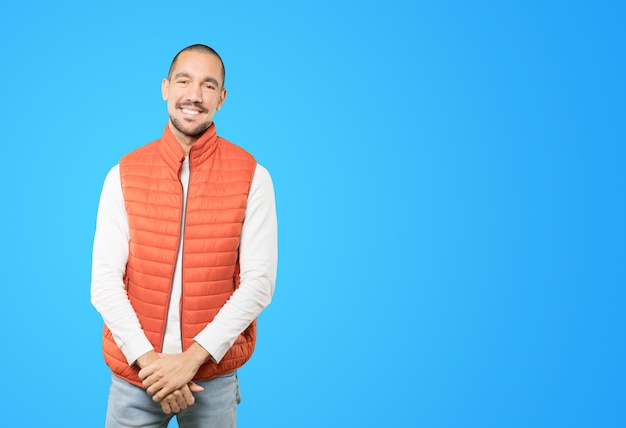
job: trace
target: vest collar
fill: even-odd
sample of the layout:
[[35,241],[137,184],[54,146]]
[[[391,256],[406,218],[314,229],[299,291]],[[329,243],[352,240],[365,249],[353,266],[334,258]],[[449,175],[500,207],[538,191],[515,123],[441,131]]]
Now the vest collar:
[[[178,171],[185,157],[184,153],[178,141],[170,129],[168,122],[159,143],[159,152],[165,161],[173,170]],[[213,123],[205,132],[192,146],[189,156],[190,166],[194,166],[203,163],[207,159],[215,152],[217,145],[217,137],[215,124]]]

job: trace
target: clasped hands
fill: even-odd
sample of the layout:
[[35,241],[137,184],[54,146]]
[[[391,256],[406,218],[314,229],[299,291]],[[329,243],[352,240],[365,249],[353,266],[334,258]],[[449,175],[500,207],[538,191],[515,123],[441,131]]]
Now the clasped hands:
[[168,414],[172,412],[176,413],[194,404],[195,400],[191,392],[199,392],[205,389],[192,381],[200,366],[209,359],[210,354],[195,342],[188,350],[179,354],[161,354],[151,351],[143,355],[137,360],[137,364],[140,368],[139,377],[147,393],[152,396],[154,401],[159,402],[164,413]]

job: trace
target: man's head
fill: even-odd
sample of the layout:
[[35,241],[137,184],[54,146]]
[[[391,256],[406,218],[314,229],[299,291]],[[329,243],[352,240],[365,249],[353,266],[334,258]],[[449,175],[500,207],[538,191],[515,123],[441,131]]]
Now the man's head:
[[162,81],[162,96],[167,102],[168,113],[170,118],[170,127],[187,154],[192,144],[211,126],[215,112],[220,109],[226,97],[226,90],[224,86],[225,71],[222,60],[212,48],[204,45],[192,45],[182,50],[174,57],[167,78]]

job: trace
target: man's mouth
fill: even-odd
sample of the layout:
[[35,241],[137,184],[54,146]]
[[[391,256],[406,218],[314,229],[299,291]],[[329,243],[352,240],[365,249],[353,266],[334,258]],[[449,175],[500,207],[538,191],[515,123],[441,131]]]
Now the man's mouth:
[[184,114],[191,115],[197,115],[201,113],[206,113],[207,111],[204,107],[200,105],[186,104],[180,104],[176,106],[176,107],[181,110]]

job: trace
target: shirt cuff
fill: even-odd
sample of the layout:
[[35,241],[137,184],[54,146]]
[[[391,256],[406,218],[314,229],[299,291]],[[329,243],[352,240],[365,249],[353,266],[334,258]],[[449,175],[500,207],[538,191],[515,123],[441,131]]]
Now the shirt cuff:
[[133,365],[139,357],[155,349],[146,337],[145,334],[142,333],[135,336],[123,344],[120,348],[122,352],[126,358],[129,365]]
[[212,324],[208,324],[194,339],[194,341],[204,348],[210,354],[212,359],[218,364],[232,345],[224,341],[217,328],[212,328]]

